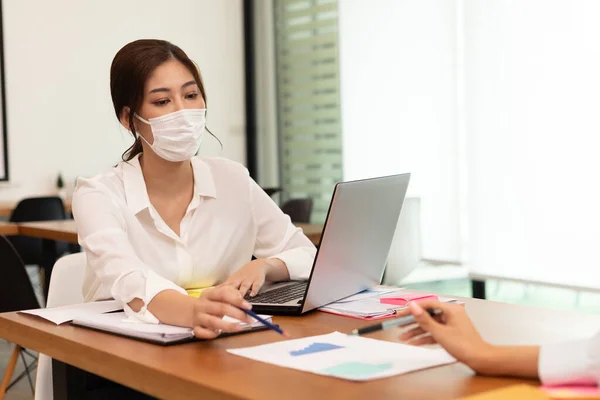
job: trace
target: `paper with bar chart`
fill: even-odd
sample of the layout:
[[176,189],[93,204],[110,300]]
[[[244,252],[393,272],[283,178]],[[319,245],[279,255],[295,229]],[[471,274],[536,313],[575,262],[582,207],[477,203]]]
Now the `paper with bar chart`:
[[329,334],[279,342],[252,347],[227,350],[232,354],[279,366],[356,381],[364,381],[382,378],[455,362],[456,360],[441,348],[425,348],[355,336],[351,336],[338,332]]

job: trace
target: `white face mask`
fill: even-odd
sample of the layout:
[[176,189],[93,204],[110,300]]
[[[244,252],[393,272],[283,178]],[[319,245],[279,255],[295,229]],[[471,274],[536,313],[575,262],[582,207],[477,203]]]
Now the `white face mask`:
[[160,157],[168,161],[175,162],[179,162],[188,160],[196,154],[200,146],[201,139],[205,129],[206,123],[206,109],[184,109],[182,110],[146,120],[135,114],[138,119],[146,124],[150,125],[154,139],[152,144],[148,143],[140,134],[140,136],[151,148]]

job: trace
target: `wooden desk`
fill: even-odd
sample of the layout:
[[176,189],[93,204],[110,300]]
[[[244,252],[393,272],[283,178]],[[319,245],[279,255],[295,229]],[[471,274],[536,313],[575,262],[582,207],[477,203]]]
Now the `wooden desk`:
[[[47,354],[56,359],[160,398],[281,399],[353,398],[360,399],[450,399],[523,382],[537,386],[538,381],[474,376],[471,370],[460,363],[364,383],[351,382],[273,366],[226,353],[225,349],[255,345],[281,340],[274,332],[257,332],[234,337],[167,347],[162,347],[72,326],[57,326],[34,317],[11,313],[0,314],[0,337],[37,351]],[[521,344],[544,343],[588,336],[600,329],[600,316],[550,310],[471,299],[465,299],[467,310],[485,339],[497,344]],[[367,323],[356,320],[317,312],[301,317],[275,317],[274,321],[295,337],[300,337],[328,333],[335,330],[348,332]],[[381,339],[395,340],[399,331],[388,331],[372,336]]]
[[68,220],[47,221],[39,222],[19,223],[19,234],[25,236],[34,237],[51,240],[62,241],[72,243],[78,243],[76,224],[74,220]]
[[[12,214],[12,212],[17,205],[18,202],[0,202],[0,217],[7,218]],[[65,206],[65,211],[70,214],[71,212],[71,203],[66,201]]]
[[296,226],[301,228],[306,236],[310,239],[312,243],[317,247],[320,243],[321,237],[323,229],[323,225],[319,224],[307,224],[297,223]]

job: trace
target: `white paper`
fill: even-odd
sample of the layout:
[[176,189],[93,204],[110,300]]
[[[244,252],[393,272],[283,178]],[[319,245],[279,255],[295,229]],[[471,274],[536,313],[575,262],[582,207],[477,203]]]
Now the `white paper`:
[[73,305],[68,305],[57,307],[21,311],[21,313],[37,316],[59,325],[63,323],[71,321],[76,318],[82,318],[99,315],[110,312],[122,309],[124,306],[115,300],[109,300],[107,301],[91,302]]
[[365,381],[382,378],[455,362],[456,360],[441,348],[427,348],[383,341],[356,336],[350,336],[337,332],[330,334],[280,342],[246,348],[227,350],[229,353],[274,365],[330,376],[356,381]]

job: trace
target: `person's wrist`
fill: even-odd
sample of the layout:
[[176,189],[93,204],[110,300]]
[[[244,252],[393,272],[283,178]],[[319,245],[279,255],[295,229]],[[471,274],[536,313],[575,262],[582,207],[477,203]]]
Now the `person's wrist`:
[[486,374],[491,369],[499,355],[500,348],[483,341],[478,345],[473,348],[473,349],[464,361],[464,363],[476,372],[482,374]]
[[283,267],[285,267],[285,264],[280,260],[276,258],[266,258],[264,259],[265,273],[266,280],[273,276],[276,275],[279,270]]
[[189,307],[188,310],[191,311],[191,317],[190,326],[193,328],[198,325],[197,319],[203,308],[202,304],[207,301],[206,298],[198,297],[200,298],[196,298],[190,296],[191,301],[187,302],[186,307]]

